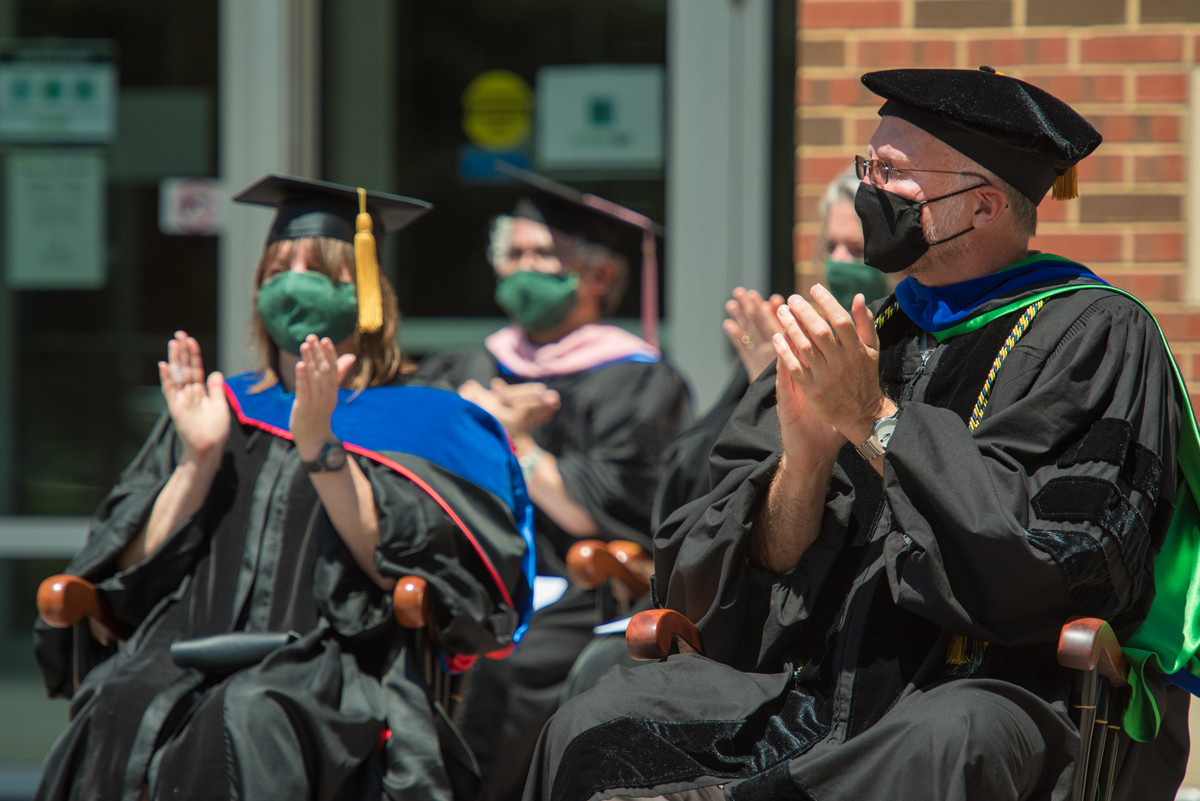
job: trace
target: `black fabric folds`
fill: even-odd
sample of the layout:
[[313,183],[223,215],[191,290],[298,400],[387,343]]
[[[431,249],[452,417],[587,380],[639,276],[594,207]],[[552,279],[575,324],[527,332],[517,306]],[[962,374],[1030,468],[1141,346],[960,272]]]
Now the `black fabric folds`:
[[[781,457],[773,365],[752,384],[712,449],[712,491],[669,516],[654,536],[659,601],[697,623],[708,658],[678,656],[631,671],[614,670],[559,711],[542,736],[525,799],[584,801],[598,791],[650,796],[718,784],[736,800],[761,798],[1065,798],[1071,784],[1079,737],[1065,707],[1074,674],[1058,665],[1053,652],[1064,621],[1102,612],[1122,639],[1137,629],[1154,597],[1149,574],[1173,513],[1180,411],[1165,346],[1147,313],[1124,297],[1084,287],[1047,300],[1021,341],[1009,350],[991,390],[987,413],[973,430],[966,419],[999,348],[1013,328],[1011,317],[995,319],[975,332],[938,343],[897,313],[881,329],[880,383],[902,408],[879,476],[843,451],[830,476],[817,538],[795,565],[777,574],[753,566],[749,539]],[[991,301],[993,308],[1023,300],[1040,287]]]
[[1139,594],[1151,577],[1151,567],[1145,558],[1150,544],[1149,534],[1145,520],[1135,506],[1125,497],[1114,483],[1098,478],[1081,476],[1055,478],[1046,484],[1032,500],[1031,505],[1040,518],[1052,521],[1075,522],[1089,522],[1099,526],[1116,539],[1126,565],[1139,568],[1133,574],[1135,594]]
[[1113,586],[1104,549],[1101,544],[1086,533],[1031,530],[1026,535],[1030,543],[1050,556],[1063,572],[1070,593],[1082,616],[1107,619],[1113,614],[1117,595]]
[[[682,377],[665,361],[651,364],[625,362],[584,372],[545,379],[541,382],[560,393],[561,407],[549,422],[532,432],[536,443],[554,456],[566,491],[596,522],[600,539],[624,539],[650,546],[652,505],[666,446],[691,420],[689,395]],[[556,709],[576,658],[593,638],[592,628],[613,612],[598,612],[597,592],[571,589],[559,601],[536,612],[518,650],[505,661],[479,660],[470,672],[457,720],[479,761],[483,784],[483,801],[509,801],[520,796],[539,732]],[[504,372],[488,351],[480,350],[430,356],[421,363],[421,375],[458,387],[472,379],[487,387],[496,377],[515,385],[529,380]],[[541,510],[534,510],[539,575],[566,576],[566,554],[577,539]]]
[[[142,526],[181,454],[174,428],[165,415],[94,517],[88,541],[67,569],[96,583],[134,633],[120,648],[97,649],[83,625],[87,674],[77,691],[71,686],[72,632],[36,627],[36,651],[50,694],[72,696],[70,724],[47,758],[38,798],[52,801],[122,796],[137,801],[146,785],[151,797],[274,799],[427,798],[450,801],[459,791],[469,798],[478,788],[477,769],[453,726],[437,708],[410,657],[412,635],[393,620],[391,597],[360,569],[325,513],[291,442],[235,422],[212,489],[202,510],[179,527],[155,553],[138,565],[118,572],[117,559]],[[381,543],[375,564],[385,576],[422,575],[432,587],[436,644],[455,653],[483,654],[509,647],[519,614],[503,598],[485,564],[460,529],[428,493],[382,463],[354,456],[371,485],[379,517]],[[529,593],[519,567],[525,545],[504,502],[419,458],[398,456],[406,467],[435,489],[469,528],[511,593]],[[230,636],[259,644],[254,658],[175,664],[168,651],[174,641]],[[380,739],[385,724],[393,732],[385,747]]]

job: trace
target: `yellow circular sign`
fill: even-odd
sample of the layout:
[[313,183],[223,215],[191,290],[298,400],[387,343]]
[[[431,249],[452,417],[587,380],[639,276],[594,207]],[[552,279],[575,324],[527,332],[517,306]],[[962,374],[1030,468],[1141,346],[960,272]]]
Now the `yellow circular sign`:
[[465,132],[472,143],[484,149],[498,151],[510,149],[524,143],[531,133],[532,90],[519,75],[507,70],[490,70],[475,77],[467,86],[462,96],[463,112],[462,124]]

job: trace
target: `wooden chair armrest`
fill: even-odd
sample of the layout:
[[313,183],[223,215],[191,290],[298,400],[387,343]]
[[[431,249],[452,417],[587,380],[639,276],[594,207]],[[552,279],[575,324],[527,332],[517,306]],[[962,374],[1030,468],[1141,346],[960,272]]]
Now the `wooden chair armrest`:
[[403,627],[413,629],[422,628],[428,625],[430,621],[429,604],[429,595],[426,579],[414,576],[407,576],[398,581],[393,593],[394,609],[394,615],[398,623]]
[[1080,618],[1068,622],[1061,630],[1057,653],[1059,664],[1071,669],[1088,671],[1098,667],[1101,674],[1117,687],[1128,686],[1129,667],[1114,632],[1107,622],[1094,618]]
[[695,625],[683,615],[671,609],[654,609],[641,612],[632,617],[626,630],[626,644],[629,654],[635,659],[644,661],[661,659],[674,652],[704,654],[699,634]]
[[643,549],[635,543],[624,541],[604,542],[597,540],[581,540],[573,545],[567,555],[568,572],[573,582],[585,589],[593,589],[600,586],[609,579],[619,582],[626,587],[634,599],[644,596],[650,589],[649,579],[636,571],[636,563],[648,561]]
[[113,635],[113,639],[126,640],[132,633],[131,627],[116,619],[104,595],[90,582],[78,576],[66,575],[58,575],[47,578],[40,584],[37,596],[37,604],[40,617],[47,625],[57,628],[69,628],[86,619],[93,620]]

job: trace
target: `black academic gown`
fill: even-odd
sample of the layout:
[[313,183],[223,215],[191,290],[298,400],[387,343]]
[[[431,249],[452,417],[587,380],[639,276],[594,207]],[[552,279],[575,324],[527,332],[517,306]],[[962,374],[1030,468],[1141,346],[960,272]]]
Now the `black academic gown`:
[[[938,345],[899,312],[881,328],[882,384],[901,409],[881,478],[846,445],[830,480],[819,536],[793,571],[776,576],[751,565],[748,536],[781,455],[772,366],[753,385],[713,450],[713,492],[667,519],[655,538],[656,575],[662,601],[698,623],[708,658],[685,654],[633,671],[613,670],[591,691],[566,704],[544,730],[525,798],[583,801],[599,792],[644,795],[717,784],[733,799],[1067,798],[1079,739],[1065,707],[1073,675],[1056,664],[1055,646],[1061,625],[1072,616],[1106,617],[1123,638],[1138,626],[1153,596],[1152,566],[1173,511],[1179,409],[1164,346],[1150,317],[1132,302],[1113,293],[1086,289],[1049,299],[1000,369],[981,423],[973,433],[967,423],[993,361],[1016,324],[1020,311]],[[1129,798],[1171,799],[1186,766],[1186,695],[1165,692],[1165,734],[1148,747],[1121,745],[1124,759],[1161,768]],[[1143,754],[1149,747],[1174,754],[1166,760]],[[979,308],[998,308],[1019,293]]]
[[[93,518],[88,541],[67,568],[103,589],[118,619],[137,629],[121,648],[103,648],[79,626],[83,666],[91,668],[79,688],[72,688],[72,631],[36,626],[36,652],[50,695],[71,698],[70,724],[47,758],[38,799],[138,799],[148,783],[149,797],[198,799],[473,798],[479,787],[473,759],[426,685],[413,655],[414,635],[393,621],[391,598],[360,570],[329,521],[290,441],[234,420],[222,464],[203,509],[178,527],[158,550],[137,566],[118,572],[116,559],[142,526],[182,452],[173,425],[165,414]],[[456,654],[486,654],[509,646],[518,619],[449,515],[411,480],[368,458],[353,455],[372,485],[383,541],[376,553],[376,569],[389,576],[419,575],[431,583],[437,642]],[[415,456],[387,454],[431,485],[471,529],[510,588],[519,586],[521,541],[511,513],[498,498]],[[176,667],[167,649],[174,640],[241,631],[296,632],[300,637],[252,667],[225,676]]]
[[713,488],[709,456],[720,434],[728,423],[749,387],[748,377],[744,368],[739,364],[721,396],[710,410],[673,440],[665,452],[663,474],[656,490],[652,514],[652,524],[655,530],[679,508],[707,494]]
[[[650,546],[650,513],[664,448],[690,420],[690,401],[683,378],[669,364],[629,362],[541,381],[561,395],[559,413],[532,435],[539,446],[555,456],[566,490],[598,523],[600,540],[624,539]],[[456,720],[479,761],[484,783],[484,799],[503,801],[520,797],[539,732],[556,708],[573,662],[593,637],[592,628],[612,615],[597,610],[597,593],[571,587],[560,601],[535,612],[529,629],[513,655],[502,662],[480,661],[471,671]],[[503,373],[491,353],[482,351],[428,357],[421,365],[421,375],[457,386],[472,378],[487,387],[497,375],[514,384],[529,380]],[[535,510],[539,575],[566,576],[565,555],[576,540],[540,510]]]

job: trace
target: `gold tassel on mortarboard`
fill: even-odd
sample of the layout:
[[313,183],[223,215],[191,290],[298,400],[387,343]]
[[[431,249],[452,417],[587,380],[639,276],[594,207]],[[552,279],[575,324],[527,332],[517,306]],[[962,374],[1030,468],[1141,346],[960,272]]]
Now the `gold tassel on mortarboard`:
[[1074,199],[1079,196],[1078,185],[1078,174],[1077,165],[1072,165],[1065,173],[1057,178],[1052,189],[1052,196],[1054,200],[1062,201]]
[[382,302],[376,244],[373,234],[373,221],[366,209],[366,191],[362,188],[358,189],[360,211],[356,219],[356,232],[354,240],[356,268],[356,278],[358,309],[358,330],[364,333],[374,333],[382,327]]

